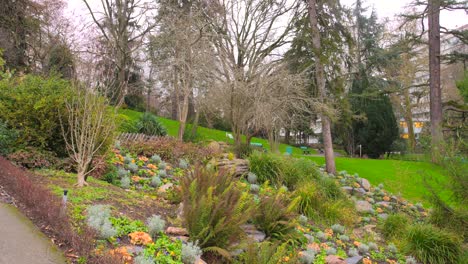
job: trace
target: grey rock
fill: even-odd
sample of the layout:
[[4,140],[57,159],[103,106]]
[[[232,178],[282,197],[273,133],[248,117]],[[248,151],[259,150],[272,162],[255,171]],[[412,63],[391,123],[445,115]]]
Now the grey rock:
[[171,188],[174,185],[171,183],[167,183],[165,184],[160,187],[159,186],[158,192],[164,193],[168,191],[167,190]]
[[342,258],[338,256],[332,255],[330,255],[326,257],[325,262],[327,264],[346,264],[345,260]]
[[380,206],[387,207],[391,204],[390,203],[385,201],[380,201],[382,202],[375,203]]
[[357,256],[349,258],[348,258],[344,261],[346,261],[346,264],[358,264],[362,263],[362,261],[363,257],[361,256]]
[[240,227],[243,229],[247,236],[257,242],[261,242],[266,239],[266,234],[256,229],[254,225],[247,224]]
[[355,203],[356,209],[357,211],[363,213],[367,212],[371,212],[372,210],[372,206],[369,202],[362,200],[356,201],[356,205]]
[[354,190],[354,194],[357,196],[361,197],[365,196],[366,192],[367,191],[363,188],[358,188]]
[[371,186],[368,180],[364,178],[361,178],[361,186],[367,191],[369,191]]
[[378,214],[378,218],[383,219],[381,220],[386,220],[388,218],[388,214],[384,213],[380,214]]
[[343,191],[349,194],[352,194],[353,190],[353,187],[347,186],[345,186],[341,188]]

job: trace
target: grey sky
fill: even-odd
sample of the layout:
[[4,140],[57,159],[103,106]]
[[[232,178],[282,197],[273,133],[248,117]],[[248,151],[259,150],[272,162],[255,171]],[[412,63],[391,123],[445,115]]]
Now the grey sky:
[[[413,1],[411,0],[364,0],[364,6],[374,7],[380,19],[387,17],[393,19],[395,15],[399,14],[404,12],[405,8]],[[456,11],[450,11],[452,12],[444,11],[441,14],[441,25],[451,29],[459,27],[468,24],[468,15],[462,10],[458,10]],[[352,6],[357,0],[340,0],[343,5]]]

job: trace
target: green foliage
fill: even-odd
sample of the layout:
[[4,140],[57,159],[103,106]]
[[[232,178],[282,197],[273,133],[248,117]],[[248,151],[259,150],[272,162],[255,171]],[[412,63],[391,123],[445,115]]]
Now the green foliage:
[[279,240],[286,241],[290,239],[295,239],[297,235],[293,220],[295,216],[292,212],[288,210],[286,201],[284,194],[278,193],[273,196],[262,196],[255,215],[254,220],[255,225],[266,234],[267,237]]
[[161,178],[157,176],[153,176],[151,179],[151,186],[155,187],[159,187],[162,183],[161,179],[159,179]]
[[129,177],[127,176],[125,177],[123,177],[120,182],[120,186],[124,189],[126,189],[130,188],[130,185],[131,181]]
[[26,148],[18,150],[12,153],[8,154],[8,159],[20,166],[31,169],[36,168],[50,168],[54,166],[59,163],[59,161],[54,152],[47,151],[32,147],[26,147]]
[[257,175],[255,173],[251,172],[250,171],[247,175],[247,179],[250,184],[256,184],[257,182]]
[[241,144],[234,147],[234,152],[238,158],[246,158],[250,156],[252,154],[253,150],[253,149],[249,144],[241,143]]
[[153,215],[147,219],[147,225],[149,234],[153,237],[157,236],[159,233],[163,232],[166,224],[164,220],[158,215]]
[[300,259],[301,263],[306,264],[313,264],[314,262],[316,253],[314,249],[310,248],[309,248],[305,251],[304,251],[300,257]]
[[6,123],[1,120],[0,121],[0,155],[5,155],[11,152],[14,148],[14,143],[16,140],[18,136],[18,132],[14,129],[10,129],[7,125]]
[[249,156],[250,168],[251,172],[257,175],[257,179],[260,184],[268,181],[278,186],[284,185],[293,190],[300,181],[307,181],[318,177],[319,173],[315,164],[311,161],[304,159],[297,159],[289,157],[280,156],[270,153],[265,153],[255,152]]
[[[238,257],[234,263],[241,264],[247,263],[252,264],[275,264],[284,262],[284,257],[289,255],[287,243],[280,244],[276,243],[272,243],[266,240],[265,242],[248,245],[245,252],[238,256]],[[289,259],[289,263],[296,263],[297,259],[293,257]]]
[[74,57],[70,49],[67,45],[63,44],[56,44],[58,45],[53,45],[51,49],[45,66],[48,73],[50,74],[55,72],[61,75],[63,78],[70,79],[74,76]]
[[166,129],[158,120],[156,116],[150,113],[144,113],[140,118],[137,123],[136,126],[138,133],[142,133],[148,135],[160,136],[164,136],[167,135]]
[[392,214],[394,215],[389,215],[387,219],[382,223],[380,228],[382,232],[386,239],[399,238],[405,233],[409,223],[408,218],[403,214]]
[[243,231],[240,226],[250,219],[254,208],[250,197],[248,193],[243,192],[238,188],[233,176],[225,172],[215,172],[201,167],[197,167],[185,177],[181,179],[181,186],[182,200],[184,204],[183,217],[184,223],[187,228],[192,241],[198,241],[200,247],[205,251],[211,251],[228,258],[231,256],[226,248],[233,242],[238,240],[243,233]]
[[112,224],[112,226],[116,229],[117,233],[116,236],[121,237],[128,235],[130,233],[138,231],[147,232],[147,228],[144,224],[144,223],[138,220],[133,221],[125,217],[120,217],[116,218],[114,217],[110,217],[109,219]]
[[304,215],[316,221],[320,221],[329,224],[338,222],[345,225],[351,225],[356,217],[355,211],[351,201],[347,200],[347,198],[334,198],[334,196],[329,196],[325,186],[320,186],[320,181],[308,181],[301,184],[292,195],[292,200],[291,207],[299,213]]
[[0,119],[8,122],[10,127],[19,131],[20,133],[15,143],[19,146],[25,146],[25,145],[43,148],[53,151],[60,155],[66,155],[65,146],[60,125],[60,113],[65,113],[65,101],[71,94],[70,83],[55,76],[45,78],[40,76],[30,75],[22,77],[0,80]]
[[173,242],[167,235],[162,234],[154,243],[147,244],[145,250],[144,248],[143,254],[146,258],[150,258],[154,260],[155,263],[162,264],[182,264],[181,257],[182,244],[181,240],[177,240]]
[[464,78],[456,82],[456,85],[460,92],[460,93],[463,98],[465,103],[468,103],[468,71],[465,71],[464,76]]
[[129,108],[140,112],[145,111],[145,105],[143,97],[139,95],[131,94],[127,94],[126,96],[125,94],[124,101],[125,105]]
[[443,230],[434,227],[430,225],[416,225],[409,228],[406,237],[406,242],[405,251],[415,257],[420,261],[424,263],[438,264],[449,263],[458,263],[462,252],[460,242],[451,234]]

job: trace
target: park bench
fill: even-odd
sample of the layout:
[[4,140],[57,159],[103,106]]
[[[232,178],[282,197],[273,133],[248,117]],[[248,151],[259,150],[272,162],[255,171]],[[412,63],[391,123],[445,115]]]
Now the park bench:
[[310,155],[311,153],[310,149],[306,146],[302,146],[299,148],[303,151],[303,155]]
[[251,141],[250,146],[253,148],[261,151],[264,152],[267,150],[264,148],[262,143],[258,143],[252,142]]

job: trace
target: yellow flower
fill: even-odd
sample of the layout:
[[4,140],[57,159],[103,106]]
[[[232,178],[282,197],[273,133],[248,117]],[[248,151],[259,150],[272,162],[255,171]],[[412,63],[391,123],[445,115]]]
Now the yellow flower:
[[171,251],[170,254],[171,256],[175,256],[176,255],[174,251]]
[[379,213],[382,213],[384,211],[380,208],[380,207],[376,209],[378,210],[375,210]]
[[284,256],[286,257],[283,257],[283,261],[288,262],[290,258],[288,256]]

